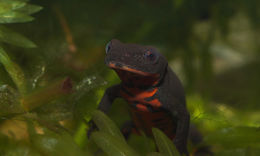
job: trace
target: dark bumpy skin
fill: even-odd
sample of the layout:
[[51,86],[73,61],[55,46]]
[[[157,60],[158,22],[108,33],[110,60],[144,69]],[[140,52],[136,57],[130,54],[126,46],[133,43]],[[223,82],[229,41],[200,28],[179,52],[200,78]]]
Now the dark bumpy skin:
[[106,46],[106,56],[105,61],[106,65],[116,71],[121,80],[120,84],[111,87],[107,89],[101,101],[98,109],[106,113],[107,113],[115,98],[120,97],[124,98],[129,103],[131,115],[133,120],[133,126],[136,132],[143,130],[148,136],[152,136],[151,128],[156,127],[162,130],[167,136],[173,140],[180,153],[188,155],[187,146],[187,140],[189,128],[189,122],[190,118],[186,106],[184,89],[183,88],[180,81],[172,70],[168,66],[167,60],[154,48],[150,46],[143,46],[135,44],[125,44],[113,38]]

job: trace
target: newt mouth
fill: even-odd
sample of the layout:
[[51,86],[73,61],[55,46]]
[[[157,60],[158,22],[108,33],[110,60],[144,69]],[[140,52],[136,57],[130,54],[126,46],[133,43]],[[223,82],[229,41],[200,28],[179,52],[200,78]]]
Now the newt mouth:
[[108,66],[111,68],[118,70],[122,70],[126,71],[142,76],[159,76],[159,74],[149,73],[138,70],[122,64],[120,63],[112,63],[114,62],[110,63],[112,62],[108,63]]
[[107,64],[110,68],[114,69],[122,81],[126,84],[133,86],[133,85],[138,86],[149,86],[157,84],[160,76],[160,74],[156,73],[149,73],[137,70],[137,69],[132,68],[128,66],[126,66],[120,63],[115,63],[111,62]]

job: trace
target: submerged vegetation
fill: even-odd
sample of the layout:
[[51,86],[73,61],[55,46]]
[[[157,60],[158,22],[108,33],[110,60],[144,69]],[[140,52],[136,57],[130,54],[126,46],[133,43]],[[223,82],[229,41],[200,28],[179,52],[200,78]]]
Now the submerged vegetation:
[[[228,0],[173,0],[157,1],[153,0],[105,1],[77,0],[73,1],[65,0],[36,0],[29,2],[29,0],[0,0],[0,155],[130,155],[147,155],[151,156],[168,155],[178,155],[174,146],[162,132],[156,129],[153,130],[155,141],[145,136],[132,135],[128,141],[123,138],[118,128],[129,119],[126,102],[118,100],[114,103],[108,116],[95,110],[104,92],[105,88],[119,81],[118,77],[104,65],[103,60],[105,54],[104,49],[105,43],[114,37],[126,42],[155,45],[167,57],[169,64],[182,80],[187,93],[187,103],[191,116],[191,121],[200,130],[204,137],[204,141],[198,145],[189,144],[189,151],[193,152],[202,145],[209,145],[215,155],[221,155],[252,156],[260,154],[260,120],[259,97],[260,87],[259,83],[260,75],[259,67],[260,23],[259,0],[239,0],[235,2]],[[89,140],[87,137],[88,123],[92,118],[100,130],[94,133]]]

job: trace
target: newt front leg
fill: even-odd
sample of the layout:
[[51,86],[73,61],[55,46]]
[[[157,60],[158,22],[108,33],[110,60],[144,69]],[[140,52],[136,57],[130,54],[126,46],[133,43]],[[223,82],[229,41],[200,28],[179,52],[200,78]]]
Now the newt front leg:
[[[102,98],[100,104],[99,102],[98,110],[99,110],[107,114],[110,108],[110,107],[115,99],[118,97],[119,97],[119,93],[121,86],[120,84],[116,85],[115,85],[111,87],[107,88]],[[91,134],[96,128],[97,130],[97,128],[93,121],[91,120],[89,123],[90,127],[87,133],[87,135],[89,138]]]
[[99,110],[107,114],[110,108],[110,107],[115,99],[120,96],[119,92],[120,94],[121,85],[119,84],[117,85],[115,85],[111,87],[107,88],[104,94],[98,107],[98,111]]

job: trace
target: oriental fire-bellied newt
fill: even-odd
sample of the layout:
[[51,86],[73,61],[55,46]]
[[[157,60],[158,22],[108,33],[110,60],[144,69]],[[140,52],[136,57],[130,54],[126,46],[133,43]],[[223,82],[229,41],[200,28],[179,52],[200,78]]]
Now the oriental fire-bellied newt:
[[187,139],[189,131],[190,117],[186,107],[185,95],[183,87],[180,81],[168,65],[166,58],[161,54],[159,53],[157,49],[151,46],[145,46],[134,44],[129,44],[121,43],[119,40],[113,39],[106,45],[106,51],[105,64],[116,71],[121,80],[121,83],[108,88],[105,92],[103,97],[99,105],[98,109],[106,113],[110,110],[109,109],[115,98],[123,98],[128,102],[133,122],[132,130],[134,128],[136,132],[142,130],[147,136],[152,136],[151,128],[154,127],[158,128],[164,132],[174,143],[178,150],[182,154],[189,155],[187,148]]

